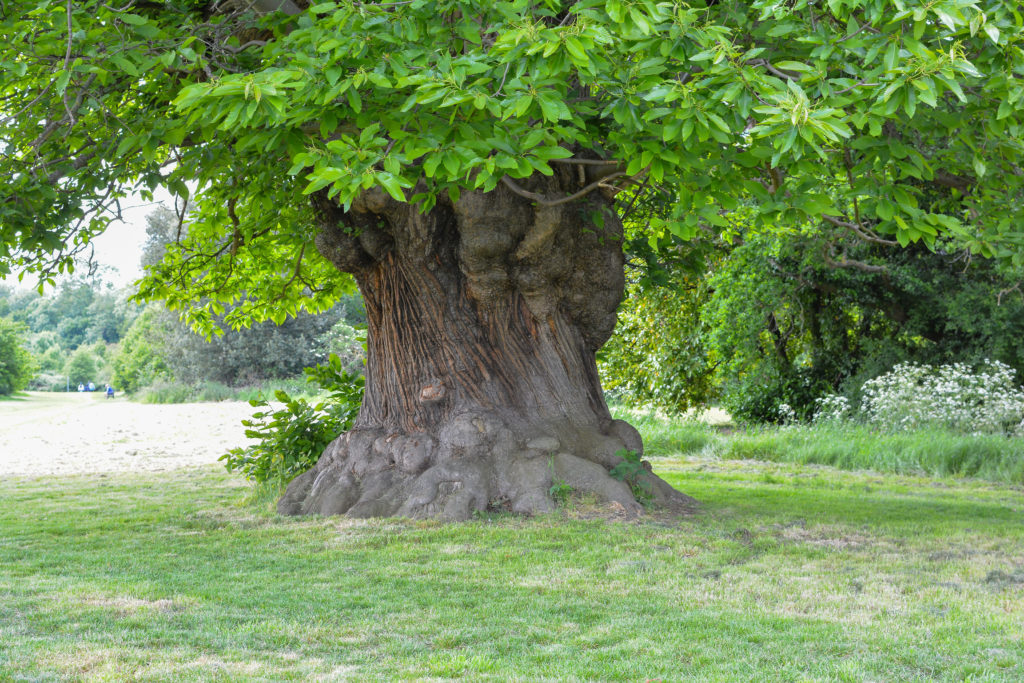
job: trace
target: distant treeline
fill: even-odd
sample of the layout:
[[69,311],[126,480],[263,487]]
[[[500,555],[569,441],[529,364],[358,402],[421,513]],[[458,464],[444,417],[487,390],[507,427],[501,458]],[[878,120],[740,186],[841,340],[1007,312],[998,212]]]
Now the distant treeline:
[[360,299],[352,296],[321,315],[301,314],[279,326],[266,322],[241,330],[226,330],[223,335],[209,340],[192,332],[176,315],[158,304],[140,305],[131,301],[131,288],[117,289],[85,277],[67,281],[54,291],[45,295],[0,285],[0,319],[5,319],[30,357],[31,369],[30,389],[52,391],[75,390],[81,384],[102,387],[109,383],[120,391],[136,392],[155,383],[175,382],[189,385],[207,381],[235,387],[300,376],[303,368],[323,361],[332,352],[343,358],[351,371],[360,372],[362,349],[357,330],[365,320]]

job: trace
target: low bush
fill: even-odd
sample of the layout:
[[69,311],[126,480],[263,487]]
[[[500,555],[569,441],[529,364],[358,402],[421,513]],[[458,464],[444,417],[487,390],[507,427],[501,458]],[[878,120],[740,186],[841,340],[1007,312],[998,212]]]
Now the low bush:
[[157,404],[165,404],[184,403],[192,401],[195,388],[191,385],[173,381],[161,380],[142,390],[137,397],[142,403]]
[[250,405],[261,409],[249,419],[243,420],[247,437],[259,440],[246,448],[234,448],[220,458],[228,471],[239,471],[248,479],[263,484],[282,486],[296,476],[312,467],[330,442],[350,427],[358,413],[362,398],[364,378],[351,375],[342,369],[342,363],[337,355],[331,354],[327,363],[304,370],[307,380],[329,394],[325,400],[314,404],[302,398],[293,397],[283,390],[275,391],[275,397],[283,406],[277,410],[270,410],[270,404],[262,398],[251,400]]
[[317,387],[312,386],[301,378],[296,379],[270,380],[255,385],[240,387],[230,387],[220,382],[209,380],[193,384],[175,381],[164,380],[158,381],[136,393],[134,398],[144,403],[167,404],[171,403],[237,401],[259,401],[275,396],[276,392],[282,391],[293,397],[311,398],[321,392]]
[[32,391],[55,392],[63,392],[68,390],[68,383],[67,376],[62,374],[48,373],[39,373],[29,381],[27,388]]
[[233,389],[232,399],[250,402],[254,400],[263,400],[267,397],[274,396],[277,391],[282,391],[293,397],[313,398],[320,393],[320,388],[301,377],[290,379],[269,380],[251,385]]
[[195,388],[195,400],[201,402],[217,402],[235,399],[235,390],[220,382],[208,380],[198,383]]

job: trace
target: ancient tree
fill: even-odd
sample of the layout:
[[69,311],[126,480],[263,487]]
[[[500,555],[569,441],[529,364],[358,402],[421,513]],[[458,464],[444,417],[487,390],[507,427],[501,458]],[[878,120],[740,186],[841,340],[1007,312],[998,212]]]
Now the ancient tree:
[[846,255],[851,243],[956,245],[980,254],[1018,259],[1024,22],[1014,2],[953,0],[924,3],[865,0],[727,3],[641,0],[416,0],[384,3],[188,2],[133,0],[119,8],[92,1],[13,1],[0,7],[6,42],[0,49],[1,266],[49,276],[62,270],[117,213],[128,191],[166,187],[190,207],[189,226],[142,282],[142,296],[167,300],[203,329],[231,303],[230,325],[319,309],[354,284],[364,295],[369,323],[365,399],[355,427],[332,443],[315,468],[292,482],[279,506],[283,513],[426,516],[459,519],[492,505],[526,513],[551,509],[552,483],[563,483],[636,513],[638,496],[672,507],[689,500],[640,466],[626,482],[609,475],[627,453],[643,453],[638,432],[607,412],[593,355],[611,335],[623,289],[625,252],[642,242],[649,256],[707,234],[729,237],[738,221],[764,229],[811,230],[827,235],[821,258],[835,268],[872,269]]

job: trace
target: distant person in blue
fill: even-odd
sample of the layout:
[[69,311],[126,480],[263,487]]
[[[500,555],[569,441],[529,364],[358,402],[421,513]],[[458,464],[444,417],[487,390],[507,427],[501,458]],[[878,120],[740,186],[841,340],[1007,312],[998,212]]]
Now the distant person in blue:
[[95,391],[96,388],[94,383],[90,381],[87,385],[87,391],[91,392]]
[[108,384],[106,387],[106,398],[110,399],[115,397],[114,396],[115,391],[112,386]]

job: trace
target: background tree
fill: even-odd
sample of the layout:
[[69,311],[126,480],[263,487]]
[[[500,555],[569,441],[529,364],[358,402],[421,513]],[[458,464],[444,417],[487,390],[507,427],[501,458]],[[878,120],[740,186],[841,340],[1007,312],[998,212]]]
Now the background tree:
[[[329,353],[335,353],[344,359],[347,370],[361,375],[364,357],[354,326],[365,325],[365,313],[358,295],[344,295],[329,309],[314,316],[302,311],[280,324],[264,321],[239,329],[220,329],[218,335],[211,338],[198,334],[174,313],[161,307],[149,308],[146,320],[138,320],[139,331],[132,329],[131,342],[123,346],[118,385],[131,393],[160,377],[190,384],[205,381],[214,381],[233,386],[246,386],[269,380],[301,376],[303,369],[326,360]],[[162,205],[146,217],[147,238],[141,259],[142,268],[155,267],[170,248],[187,238],[189,227],[187,217]],[[234,307],[229,305],[225,314],[229,316]],[[215,318],[222,321],[224,314]]]
[[96,383],[98,379],[97,372],[97,360],[92,350],[86,347],[81,347],[73,352],[67,361],[64,367],[64,373],[69,379],[68,381],[73,385],[87,384],[91,382]]
[[0,395],[7,395],[25,388],[33,373],[33,365],[32,356],[25,347],[24,332],[24,326],[8,318],[0,317]]
[[674,413],[707,407],[717,396],[714,363],[707,337],[713,332],[703,315],[711,291],[701,273],[694,273],[678,266],[669,270],[667,277],[655,283],[641,280],[630,285],[618,316],[619,320],[615,334],[598,354],[598,365],[605,389],[623,403],[660,407]]
[[157,304],[150,304],[133,323],[112,360],[112,384],[118,390],[131,393],[150,385],[156,380],[170,378],[172,374],[165,360],[171,353],[163,345],[164,336],[160,327],[161,307]]
[[[369,351],[364,406],[351,432],[334,442],[314,469],[293,481],[280,510],[456,517],[499,503],[521,511],[549,510],[551,473],[635,511],[631,492],[606,474],[623,448],[641,449],[635,429],[610,418],[598,382],[593,354],[611,334],[623,288],[622,221],[641,216],[653,239],[668,232],[686,240],[705,230],[733,231],[735,211],[757,230],[811,222],[826,230],[828,257],[841,267],[857,267],[849,249],[857,243],[955,242],[975,253],[1020,261],[1020,198],[1021,18],[1016,2],[951,0],[923,4],[869,0],[783,5],[770,1],[684,5],[650,0],[518,1],[424,0],[376,5],[343,1],[308,7],[272,0],[247,6],[143,5],[117,9],[98,3],[10,3],[4,16],[3,161],[0,219],[11,263],[46,274],[58,269],[108,221],[126,187],[165,185],[184,197],[190,178],[199,190],[188,235],[151,272],[142,294],[166,299],[208,330],[220,314],[229,326],[326,307],[356,280],[366,300]],[[682,499],[651,476],[659,503]]]

